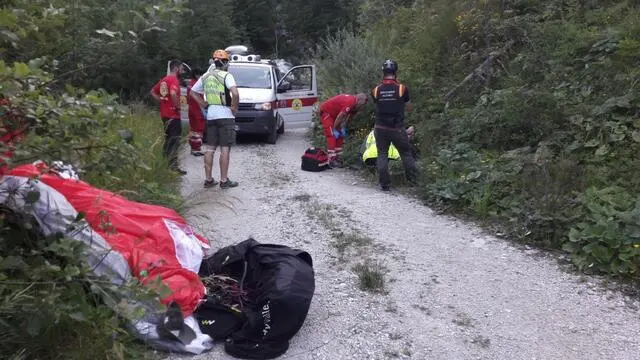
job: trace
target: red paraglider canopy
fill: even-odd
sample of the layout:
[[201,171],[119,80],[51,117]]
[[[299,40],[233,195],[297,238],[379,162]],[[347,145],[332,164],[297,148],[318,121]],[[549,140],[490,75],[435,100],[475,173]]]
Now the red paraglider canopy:
[[195,233],[183,218],[174,210],[164,207],[131,201],[117,194],[96,188],[83,181],[63,178],[46,167],[29,164],[19,166],[7,172],[6,175],[37,178],[64,196],[76,211],[85,215],[85,219],[91,228],[105,239],[115,251],[119,252],[128,262],[132,274],[145,284],[159,277],[172,293],[161,300],[165,305],[173,301],[179,305],[185,317],[191,315],[205,294],[205,288],[198,275],[198,271],[203,255],[203,249],[210,248],[207,239]]

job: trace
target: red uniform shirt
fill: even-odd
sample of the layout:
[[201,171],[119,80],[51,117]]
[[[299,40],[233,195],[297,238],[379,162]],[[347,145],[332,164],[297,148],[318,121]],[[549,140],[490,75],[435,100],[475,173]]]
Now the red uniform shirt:
[[171,91],[175,91],[180,98],[180,84],[178,78],[174,75],[167,75],[154,85],[152,91],[160,96],[160,114],[162,118],[179,119],[180,117],[180,108],[175,106],[171,98],[170,93]]
[[357,101],[355,96],[347,94],[340,94],[342,95],[337,95],[325,101],[320,107],[320,111],[329,114],[335,120],[341,112],[355,114],[356,110],[355,109]]
[[187,98],[189,118],[190,122],[191,130],[197,132],[204,132],[205,119],[202,113],[201,108],[197,101],[193,99],[190,95],[191,89],[198,79],[192,79],[189,83],[187,87]]

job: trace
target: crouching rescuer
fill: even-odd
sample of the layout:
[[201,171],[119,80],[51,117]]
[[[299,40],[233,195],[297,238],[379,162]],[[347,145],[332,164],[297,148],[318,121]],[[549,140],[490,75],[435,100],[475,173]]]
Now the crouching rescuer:
[[340,159],[342,152],[342,148],[346,134],[346,126],[351,117],[359,112],[367,102],[367,94],[360,93],[355,95],[345,94],[339,94],[323,102],[319,109],[324,135],[326,139],[330,167],[340,167],[341,163]]
[[[411,146],[404,122],[405,108],[408,112],[412,108],[408,88],[396,79],[398,64],[392,60],[386,60],[382,66],[383,80],[370,92],[374,103],[376,116],[374,132],[377,154],[388,154],[390,146],[393,145],[398,151],[403,164],[406,177],[411,184],[415,184],[417,177],[416,165]],[[377,156],[376,162],[379,175],[379,185],[383,191],[390,191],[389,156]]]

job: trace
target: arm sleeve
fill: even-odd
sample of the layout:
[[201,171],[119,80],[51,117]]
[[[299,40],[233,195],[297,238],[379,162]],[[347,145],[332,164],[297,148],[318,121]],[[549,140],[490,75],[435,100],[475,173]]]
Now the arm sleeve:
[[179,97],[180,93],[180,84],[179,80],[175,79],[176,80],[171,81],[170,86],[170,93],[172,92],[178,95]]
[[196,82],[191,89],[191,91],[201,94],[203,93],[203,89],[202,78],[204,77],[200,77]]
[[232,74],[230,73],[228,73],[225,78],[225,84],[228,89],[232,89],[231,88],[236,86],[236,83],[234,78]]
[[162,81],[159,81],[152,87],[151,91],[155,94],[160,95],[159,91],[160,83]]
[[355,96],[351,98],[351,100],[346,104],[344,104],[344,105],[340,112],[341,113],[351,114],[355,108],[357,103]]

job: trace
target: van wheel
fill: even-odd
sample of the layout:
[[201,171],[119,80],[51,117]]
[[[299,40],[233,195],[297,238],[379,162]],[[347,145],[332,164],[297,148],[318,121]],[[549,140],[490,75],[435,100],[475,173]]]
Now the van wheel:
[[271,144],[276,144],[278,135],[278,128],[277,130],[276,125],[274,122],[274,124],[268,135],[267,140],[268,143]]

